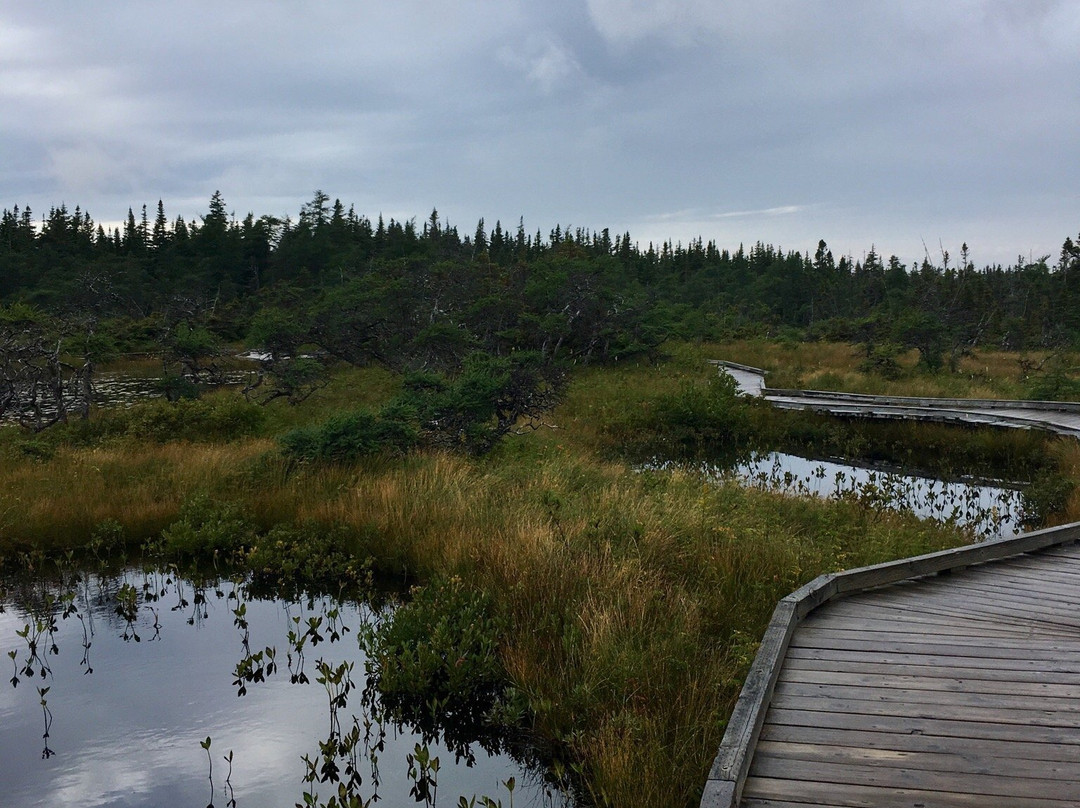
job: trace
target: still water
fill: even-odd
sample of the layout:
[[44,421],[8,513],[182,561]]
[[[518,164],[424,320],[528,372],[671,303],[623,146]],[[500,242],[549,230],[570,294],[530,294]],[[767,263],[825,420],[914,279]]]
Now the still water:
[[951,523],[971,530],[981,539],[1011,537],[1022,531],[1023,495],[1017,487],[993,480],[946,480],[887,469],[853,465],[837,461],[817,460],[779,452],[759,453],[733,466],[722,467],[706,465],[705,470],[715,477],[737,480],[745,485],[796,495],[855,500],[871,508],[909,511],[920,517]]
[[[185,808],[211,805],[268,808],[304,803],[305,753],[315,760],[330,731],[329,690],[317,681],[319,660],[334,666],[350,662],[357,694],[337,720],[348,731],[353,719],[373,721],[371,745],[375,745],[380,724],[361,707],[358,691],[364,688],[364,658],[356,639],[358,628],[381,617],[363,604],[337,604],[324,598],[295,602],[253,599],[228,580],[200,587],[164,573],[129,571],[120,576],[83,576],[65,600],[44,604],[46,592],[55,598],[60,590],[37,583],[9,584],[0,619],[0,661],[8,668],[0,689],[0,803],[7,808],[62,805]],[[490,755],[478,746],[471,749],[476,763],[455,765],[454,753],[433,743],[429,754],[440,757],[436,804],[456,806],[459,796],[487,795],[509,805],[508,779],[515,778],[514,806],[561,806],[568,803],[547,789],[540,775],[504,754]],[[379,805],[414,805],[406,760],[421,738],[386,725],[383,750],[372,759],[361,751],[358,764],[364,799],[379,794]],[[278,669],[262,681],[238,682],[238,663],[249,654],[274,648]],[[288,631],[310,626],[309,619],[318,619],[320,643],[307,642],[299,655]],[[335,792],[332,786],[316,782],[313,789],[324,803]],[[140,593],[127,610],[118,607],[124,591]],[[292,683],[300,672],[309,683]]]

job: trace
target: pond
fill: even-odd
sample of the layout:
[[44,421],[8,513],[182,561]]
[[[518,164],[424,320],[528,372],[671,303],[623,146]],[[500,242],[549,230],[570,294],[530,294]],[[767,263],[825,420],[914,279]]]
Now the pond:
[[[292,600],[252,598],[243,582],[217,581],[198,586],[169,572],[129,570],[119,575],[81,574],[63,590],[36,580],[0,583],[0,660],[9,667],[0,694],[0,778],[5,808],[60,805],[183,808],[206,805],[264,807],[324,804],[337,791],[333,783],[305,782],[307,756],[318,773],[332,757],[343,778],[351,761],[361,782],[356,794],[390,805],[419,804],[409,792],[428,784],[428,804],[457,806],[459,796],[486,795],[506,805],[522,806],[569,806],[571,801],[554,791],[539,772],[505,754],[491,754],[474,744],[463,760],[439,742],[430,742],[384,718],[359,694],[365,688],[365,659],[356,636],[385,617],[387,611],[325,598]],[[355,743],[320,758],[330,737],[340,745],[356,727]],[[439,760],[437,772],[422,765],[424,753]]]
[[948,480],[912,474],[894,469],[856,465],[836,460],[819,460],[781,452],[766,452],[753,455],[750,459],[726,466],[704,464],[703,469],[714,477],[736,480],[746,485],[796,495],[855,500],[873,508],[909,511],[920,517],[953,523],[972,530],[981,540],[1013,536],[1022,531],[1023,495],[1018,486],[995,480]]

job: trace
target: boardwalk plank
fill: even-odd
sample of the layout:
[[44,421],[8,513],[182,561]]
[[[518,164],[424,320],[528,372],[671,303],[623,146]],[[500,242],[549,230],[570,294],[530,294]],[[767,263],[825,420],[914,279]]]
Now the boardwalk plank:
[[880,612],[858,616],[832,614],[824,615],[819,619],[807,620],[800,626],[800,630],[824,628],[835,629],[854,629],[887,632],[907,632],[923,630],[932,627],[961,632],[968,636],[975,633],[981,636],[1022,637],[1030,635],[1030,630],[1025,627],[1000,623],[1000,621],[986,621],[984,626],[972,626],[972,621],[944,618],[932,619],[927,615],[920,615],[893,610],[892,617],[882,617]]
[[[1076,781],[1080,771],[1073,761],[1049,762],[1043,759],[1017,758],[987,755],[980,752],[973,753],[915,750],[906,750],[764,740],[759,742],[756,754],[763,760],[795,760],[812,763],[850,764],[860,766],[871,765],[884,768],[969,774],[983,776],[1002,776],[1019,779],[1028,779],[1028,788],[1039,787],[1029,781],[1050,778],[1056,781]],[[754,774],[763,776],[759,768]]]
[[[806,808],[809,803],[803,802],[792,802],[785,800],[781,800],[751,798],[745,799],[741,802],[742,808]],[[830,803],[813,802],[814,808],[844,808],[846,807]]]
[[788,655],[783,669],[794,671],[825,671],[841,673],[908,676],[919,676],[931,680],[935,679],[950,680],[954,679],[1055,684],[1080,687],[1080,671],[1052,671],[1036,668],[1021,670],[970,667],[957,665],[945,668],[938,664],[907,664],[895,663],[883,665],[876,659],[844,660],[825,658],[799,658]]
[[[978,613],[997,616],[1011,616],[1043,623],[1080,627],[1080,613],[1073,611],[1044,606],[1034,601],[1015,601],[975,592],[961,591],[962,587],[956,587],[957,591],[949,592],[942,587],[934,589],[929,588],[918,597],[922,606],[942,610],[955,615]],[[878,601],[884,604],[891,604],[900,599],[912,597],[907,594],[902,595],[883,592]]]
[[958,580],[947,588],[939,587],[939,592],[935,593],[937,597],[970,604],[985,604],[996,610],[1003,606],[1040,615],[1052,614],[1067,617],[1075,617],[1076,611],[1068,602],[1054,597],[1043,591],[1018,590],[998,585],[990,581],[972,581]]
[[797,710],[821,713],[840,713],[875,717],[908,718],[991,724],[999,726],[1052,727],[1080,729],[1080,714],[1052,710],[1038,710],[956,704],[937,704],[860,700],[849,698],[830,698],[777,694],[771,702],[777,710]]
[[999,566],[1001,575],[1014,576],[1019,579],[1062,586],[1074,585],[1080,582],[1080,572],[1068,562],[1038,558],[1032,560],[1024,559],[1006,559],[992,563],[987,567],[969,568],[973,571],[978,570],[989,576],[992,568],[997,575]]
[[936,677],[887,673],[859,673],[847,671],[800,669],[785,665],[779,679],[780,683],[797,684],[844,685],[850,687],[894,688],[901,690],[923,690],[948,692],[1080,698],[1080,676],[1070,683],[1047,683],[1038,673],[1029,681],[1021,682],[1008,675],[995,679],[980,679],[969,677]]
[[1073,743],[1034,742],[1011,739],[977,738],[950,736],[933,736],[903,732],[872,731],[868,729],[852,729],[813,727],[794,725],[766,724],[761,735],[761,742],[772,742],[810,744],[826,747],[873,749],[997,758],[1002,760],[1002,767],[1014,760],[1026,760],[1046,762],[1053,766],[1060,762],[1080,770],[1080,739],[1074,739]]
[[[1031,609],[1015,610],[1008,608],[997,608],[988,603],[972,603],[959,600],[928,595],[919,606],[923,609],[952,616],[964,617],[975,613],[978,617],[994,620],[1008,620],[1018,622],[1028,622],[1049,627],[1059,627],[1074,634],[1080,630],[1080,614],[1061,616],[1044,614]],[[903,608],[911,600],[883,592],[879,601],[882,605]]]
[[931,736],[1053,744],[1080,744],[1080,734],[1072,727],[1036,725],[905,716],[880,716],[847,712],[824,712],[816,710],[792,709],[776,706],[770,712],[769,724],[860,730],[866,731]]
[[849,651],[872,651],[952,657],[976,657],[1000,659],[1058,660],[1067,655],[1080,655],[1080,645],[1061,642],[1050,643],[1017,638],[1011,646],[993,638],[967,638],[950,635],[939,636],[929,633],[921,640],[915,635],[888,635],[845,632],[843,636],[821,632],[798,632],[791,642],[791,648]]
[[1064,592],[1075,591],[1076,587],[1080,586],[1080,576],[1071,576],[1067,579],[1055,576],[1047,569],[1038,569],[1028,566],[1018,566],[1010,568],[1003,568],[997,573],[1002,581],[1007,581],[1011,584],[1039,590],[1047,589],[1051,591]]
[[[854,618],[861,614],[873,619],[888,619],[889,614],[897,624],[921,625],[925,624],[938,625],[968,626],[972,632],[995,631],[1009,632],[1017,634],[1029,634],[1059,636],[1063,634],[1062,628],[1029,621],[1005,621],[998,617],[985,617],[969,614],[944,614],[914,602],[902,602],[889,605],[846,599],[829,604],[828,614],[836,613]],[[1080,637],[1080,628],[1074,634]]]
[[1041,671],[1076,674],[1080,674],[1080,659],[997,659],[973,656],[953,656],[949,655],[853,650],[825,649],[796,647],[788,649],[788,659],[808,659],[863,662],[877,664],[882,671],[893,665],[913,665],[936,666],[942,676],[953,676],[948,669],[954,666],[958,667],[1021,671]]
[[1024,710],[1036,714],[1047,711],[1062,713],[1080,713],[1080,690],[1068,696],[975,693],[964,690],[938,690],[889,688],[866,686],[855,686],[850,683],[840,684],[817,684],[795,683],[781,680],[775,692],[775,697],[810,698],[820,698],[851,701],[896,702],[903,704],[924,706],[943,705],[974,708]]
[[1054,584],[1044,581],[1034,585],[1030,583],[1013,581],[1004,577],[991,578],[987,576],[976,578],[959,578],[948,587],[951,592],[960,590],[987,593],[993,595],[1003,595],[1015,599],[1050,603],[1056,606],[1075,604],[1076,590],[1080,584]]
[[[747,799],[761,799],[784,800],[804,805],[828,805],[846,808],[912,808],[919,805],[928,808],[997,808],[985,795],[951,793],[899,788],[874,788],[869,786],[773,779],[748,778],[744,792]],[[1061,799],[1026,795],[1010,797],[1006,808],[1076,808],[1078,795],[1066,796]]]
[[1030,779],[996,775],[970,774],[956,771],[946,772],[879,766],[779,759],[766,756],[753,767],[751,776],[760,782],[767,780],[795,781],[808,784],[813,783],[836,787],[848,786],[878,790],[895,789],[939,793],[971,796],[1021,798],[1037,793],[1042,797],[1062,801],[1080,798],[1080,781],[1068,778],[1045,780],[1037,784]]

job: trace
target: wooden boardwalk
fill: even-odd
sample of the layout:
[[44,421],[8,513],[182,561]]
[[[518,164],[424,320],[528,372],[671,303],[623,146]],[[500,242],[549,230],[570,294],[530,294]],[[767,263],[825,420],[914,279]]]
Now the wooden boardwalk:
[[973,806],[1016,806],[1020,808],[1062,808],[1080,803],[1080,522],[1028,534],[821,577],[779,602],[736,706],[703,793],[701,808],[878,808],[969,808]]
[[824,391],[775,389],[765,386],[765,370],[720,360],[714,360],[719,369],[733,377],[743,393],[768,400],[776,408],[809,410],[849,418],[901,419],[1027,429],[1039,429],[1070,437],[1080,438],[1080,402],[1047,402],[883,396]]
[[[822,577],[780,600],[727,728],[701,799],[701,808],[969,808],[974,805],[1031,808],[1080,807],[1080,523]],[[1041,429],[1080,438],[1080,404],[882,397],[766,388],[762,370],[718,361],[747,394],[762,396],[778,407],[812,409],[849,417],[907,418]]]
[[1080,806],[1080,547],[1073,545],[1012,560],[992,563],[933,578],[902,583],[829,603],[806,618],[793,633],[764,722],[741,797],[744,808],[791,808],[795,806],[1032,806]]

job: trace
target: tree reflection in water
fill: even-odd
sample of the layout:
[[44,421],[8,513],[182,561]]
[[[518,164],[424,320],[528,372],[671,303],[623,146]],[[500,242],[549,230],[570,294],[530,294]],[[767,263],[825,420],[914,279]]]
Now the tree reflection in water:
[[[385,701],[379,687],[388,677],[384,644],[393,640],[393,608],[378,602],[305,595],[282,600],[240,578],[185,577],[173,566],[87,573],[66,557],[45,576],[21,575],[0,583],[0,644],[13,664],[7,692],[0,702],[6,730],[0,743],[0,775],[12,808],[47,801],[58,805],[78,793],[81,805],[121,801],[129,805],[191,806],[202,802],[208,777],[212,804],[235,805],[364,806],[385,799],[394,804],[445,804],[447,794],[456,805],[568,806],[577,803],[542,768],[527,741],[497,731],[496,723],[478,720],[479,701],[454,705],[445,688],[425,699],[421,688]],[[27,765],[25,752],[35,732],[42,735],[41,769]],[[28,718],[31,705],[40,709],[36,731]],[[74,645],[80,648],[77,665],[68,664]]]

